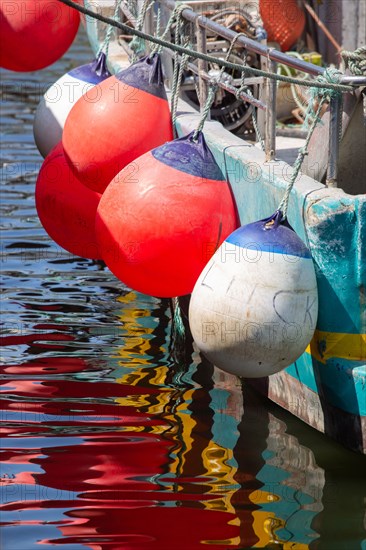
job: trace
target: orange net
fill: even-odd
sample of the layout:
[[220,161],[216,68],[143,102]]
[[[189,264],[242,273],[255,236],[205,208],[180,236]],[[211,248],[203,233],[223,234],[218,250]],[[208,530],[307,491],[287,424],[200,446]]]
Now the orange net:
[[277,42],[280,46],[282,51],[287,51],[294,45],[301,35],[304,29],[305,23],[305,14],[299,5],[298,0],[260,0],[260,11],[264,26],[268,34],[268,42]]

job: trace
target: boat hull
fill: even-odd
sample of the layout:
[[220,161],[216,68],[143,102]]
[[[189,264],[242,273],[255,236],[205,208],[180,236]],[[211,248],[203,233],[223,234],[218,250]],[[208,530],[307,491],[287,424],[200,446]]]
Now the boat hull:
[[[300,174],[291,193],[288,212],[289,222],[311,251],[315,266],[319,295],[319,313],[315,335],[308,348],[295,363],[279,373],[266,378],[249,381],[264,395],[314,428],[330,436],[343,445],[357,452],[366,453],[366,195],[349,195],[340,189],[328,188],[311,177]],[[204,133],[207,143],[233,190],[242,224],[250,223],[270,216],[278,207],[292,172],[292,167],[280,160],[268,162],[260,149],[230,133],[218,122],[209,121],[205,124]],[[181,100],[178,105],[177,132],[179,136],[187,135],[198,126],[199,114]],[[121,52],[121,57],[114,55],[110,66],[116,71],[127,61]],[[92,29],[88,35],[95,51],[100,47]]]

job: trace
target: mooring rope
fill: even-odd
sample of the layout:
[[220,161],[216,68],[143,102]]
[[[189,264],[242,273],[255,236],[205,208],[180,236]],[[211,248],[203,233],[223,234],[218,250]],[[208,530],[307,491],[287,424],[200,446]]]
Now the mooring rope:
[[261,70],[247,65],[244,67],[237,63],[235,63],[200,52],[195,51],[187,48],[167,41],[161,37],[157,37],[131,27],[125,24],[96,13],[70,0],[58,0],[84,14],[107,24],[110,24],[122,30],[124,33],[137,36],[162,47],[199,59],[235,70],[274,80],[302,85],[303,86],[332,89],[347,92],[354,90],[353,86],[342,84],[334,84],[329,82],[324,84],[315,80],[299,79]]
[[341,55],[344,61],[347,68],[355,75],[361,76],[366,75],[366,46],[362,46],[354,51],[349,51],[345,50],[341,51]]
[[[130,49],[133,51],[133,55],[131,57],[131,61],[132,63],[138,60],[139,56],[145,52],[145,40],[135,34],[129,45]],[[141,10],[138,15],[136,23],[136,29],[140,31],[143,27],[146,15],[148,11],[152,6],[154,4],[154,0],[144,0]]]
[[[171,100],[171,110],[172,122],[174,131],[176,130],[177,114],[177,110],[181,84],[183,79],[183,73],[187,65],[189,59],[189,55],[183,54],[179,63],[179,56],[178,52],[174,52],[174,68],[172,81]],[[186,6],[182,4],[177,7],[176,16],[175,43],[181,41],[187,49],[189,45],[189,37],[185,37],[182,42],[182,13]]]
[[[209,84],[209,88],[206,101],[204,107],[202,111],[198,125],[195,131],[193,136],[193,140],[197,139],[198,135],[202,130],[204,126],[206,120],[210,111],[215,98],[217,89],[225,70],[224,64],[220,69],[218,76]],[[238,33],[232,40],[230,44],[229,48],[225,57],[225,61],[228,61],[231,55],[236,42],[240,36],[244,35],[244,33]]]
[[[289,182],[286,188],[284,195],[278,208],[283,214],[283,219],[286,219],[287,215],[290,194],[293,188],[295,182],[299,174],[304,160],[308,152],[308,147],[316,126],[320,121],[320,116],[322,108],[325,102],[337,97],[342,93],[334,89],[329,90],[328,88],[324,87],[322,88],[315,88],[311,89],[310,97],[311,97],[305,119],[306,122],[310,117],[312,121],[310,125],[304,146],[299,149],[298,155],[293,166],[293,171]],[[318,81],[322,83],[330,82],[337,83],[343,74],[335,68],[329,67],[324,74],[318,77]],[[338,134],[340,139],[342,127],[341,126],[341,118],[340,121],[340,126]],[[313,108],[317,105],[316,109]]]
[[[113,24],[109,24],[107,28],[106,34],[105,38],[98,51],[97,56],[98,57],[103,51],[108,59],[109,50],[109,47],[114,28],[115,28]],[[115,8],[113,16],[113,21],[115,21],[119,19],[119,15],[120,7],[122,0],[116,0],[115,3]]]

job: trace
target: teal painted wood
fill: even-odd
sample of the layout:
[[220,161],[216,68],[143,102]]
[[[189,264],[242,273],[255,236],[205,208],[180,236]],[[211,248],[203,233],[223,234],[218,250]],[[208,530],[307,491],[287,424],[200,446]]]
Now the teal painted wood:
[[[318,330],[336,333],[361,334],[366,333],[365,312],[366,261],[365,255],[366,229],[366,195],[351,196],[338,189],[330,189],[306,176],[300,176],[291,194],[288,213],[289,222],[311,250],[316,268],[319,293],[319,314],[317,326]],[[219,165],[231,184],[238,208],[242,225],[271,215],[278,207],[292,169],[281,160],[266,164],[263,152],[248,144],[237,144],[238,139],[219,127],[217,123],[208,122],[205,128],[205,137]],[[358,416],[366,416],[366,369],[365,360],[353,361],[335,357],[322,362],[305,352],[296,363],[287,368],[285,372],[321,396],[323,400],[342,410]],[[182,136],[197,124],[198,115],[185,115],[178,118],[178,131]]]

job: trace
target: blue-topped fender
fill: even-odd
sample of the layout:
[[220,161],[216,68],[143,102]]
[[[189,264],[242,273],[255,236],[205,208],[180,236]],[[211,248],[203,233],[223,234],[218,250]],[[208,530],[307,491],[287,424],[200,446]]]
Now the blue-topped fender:
[[198,132],[197,139],[193,140],[194,132],[192,132],[186,136],[170,141],[159,147],[152,150],[151,152],[155,159],[177,170],[197,177],[218,181],[227,181],[208,147],[202,132]]
[[162,69],[161,58],[159,54],[153,54],[151,57],[145,56],[125,69],[117,73],[116,78],[121,82],[135,88],[146,92],[162,99],[167,100]]
[[106,56],[102,51],[95,60],[88,64],[83,65],[71,70],[69,73],[71,76],[85,82],[96,85],[111,76],[106,63]]
[[241,227],[232,233],[226,240],[226,242],[233,244],[242,248],[251,248],[255,245],[266,244],[269,248],[268,252],[295,256],[305,258],[311,258],[310,251],[298,236],[286,220],[283,219],[283,213],[278,209],[272,216],[253,223],[248,224]]

